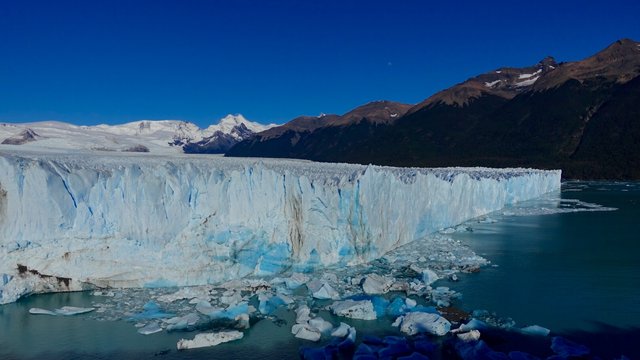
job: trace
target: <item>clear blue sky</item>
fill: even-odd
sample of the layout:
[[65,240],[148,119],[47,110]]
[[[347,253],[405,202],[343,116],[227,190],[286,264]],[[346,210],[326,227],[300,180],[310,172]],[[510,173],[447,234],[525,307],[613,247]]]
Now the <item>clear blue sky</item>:
[[240,113],[258,122],[284,122],[302,114],[341,113],[369,101],[383,99],[414,103],[471,76],[502,66],[526,66],[552,54],[559,61],[579,60],[626,36],[640,41],[640,1],[467,1],[432,1],[406,0],[384,1],[177,1],[93,0],[65,1],[0,0],[0,122],[58,120],[81,124],[118,123],[140,119],[184,119],[205,126],[228,113]]

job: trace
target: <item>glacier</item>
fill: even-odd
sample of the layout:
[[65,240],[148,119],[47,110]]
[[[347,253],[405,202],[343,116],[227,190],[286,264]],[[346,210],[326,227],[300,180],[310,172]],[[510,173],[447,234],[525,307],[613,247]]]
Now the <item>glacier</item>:
[[177,154],[169,156],[71,151],[35,152],[3,149],[0,154],[0,303],[8,303],[31,293],[113,287],[158,287],[214,284],[249,276],[271,276],[290,270],[303,272],[319,267],[362,264],[378,258],[392,250],[440,230],[500,209],[509,204],[534,198],[560,188],[561,172],[554,170],[468,168],[399,168],[345,164],[318,163],[299,160],[244,158]]

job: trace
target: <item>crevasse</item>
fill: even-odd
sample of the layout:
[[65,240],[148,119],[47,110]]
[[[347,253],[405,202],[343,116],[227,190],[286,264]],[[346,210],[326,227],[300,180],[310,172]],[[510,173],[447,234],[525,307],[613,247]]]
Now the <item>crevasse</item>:
[[270,275],[292,268],[299,270],[329,265],[362,263],[375,259],[393,249],[438,230],[499,209],[508,204],[537,197],[560,188],[560,172],[523,169],[452,168],[442,169],[405,169],[371,166],[315,163],[305,161],[182,156],[160,157],[137,155],[38,154],[4,152],[0,158],[0,273],[7,273],[7,280],[0,284],[0,302],[14,301],[19,296],[33,292],[65,290],[60,281],[18,280],[35,274],[19,275],[18,264],[41,275],[70,279],[69,289],[78,289],[87,285],[121,287],[188,285],[210,284],[250,275]]

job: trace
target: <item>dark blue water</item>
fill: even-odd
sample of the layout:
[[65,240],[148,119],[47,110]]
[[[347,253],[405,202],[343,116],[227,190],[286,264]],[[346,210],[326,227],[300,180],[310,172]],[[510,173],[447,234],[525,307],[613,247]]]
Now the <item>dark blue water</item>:
[[[607,359],[624,353],[633,358],[640,356],[634,347],[640,335],[640,240],[638,229],[640,222],[640,183],[569,183],[563,185],[562,193],[549,196],[565,199],[549,207],[549,199],[539,203],[534,202],[514,209],[533,215],[517,216],[490,215],[497,223],[471,223],[472,232],[451,234],[498,266],[487,266],[478,273],[461,275],[459,282],[441,281],[435,285],[448,286],[463,293],[463,298],[453,305],[467,310],[486,309],[502,317],[511,317],[518,326],[537,324],[586,343]],[[280,317],[290,323],[280,326],[269,320],[258,321],[246,332],[243,340],[211,348],[177,352],[174,347],[179,338],[193,338],[194,333],[161,333],[148,336],[139,335],[132,323],[121,321],[95,321],[84,316],[68,317],[33,316],[28,313],[29,308],[36,307],[51,309],[67,305],[90,306],[96,299],[87,293],[35,295],[10,305],[0,306],[0,359],[108,359],[175,359],[217,358],[224,359],[271,359],[296,358],[300,346],[310,343],[293,338],[290,332],[293,314],[281,310]],[[571,212],[573,204],[569,198],[616,209],[615,211],[582,211],[539,215],[555,205]],[[358,329],[359,337],[364,333],[382,335],[393,332],[389,320],[375,322],[349,321]],[[343,320],[322,314],[335,323]],[[588,206],[577,206],[588,210]]]
[[461,240],[498,267],[486,267],[479,273],[462,276],[459,283],[448,284],[464,294],[460,305],[467,310],[486,309],[501,316],[510,317],[520,326],[535,324],[547,327],[556,333],[565,334],[589,343],[603,354],[618,355],[622,353],[640,355],[635,345],[640,334],[640,183],[568,183],[563,185],[562,199],[575,199],[618,209],[614,211],[592,211],[532,216],[494,216],[498,223],[472,225],[473,232],[451,235]]

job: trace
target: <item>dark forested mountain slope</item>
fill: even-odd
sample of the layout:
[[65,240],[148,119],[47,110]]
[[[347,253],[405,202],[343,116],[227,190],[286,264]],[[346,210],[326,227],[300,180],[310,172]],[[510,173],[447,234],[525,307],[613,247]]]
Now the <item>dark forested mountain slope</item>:
[[[597,54],[581,61],[558,64],[550,57],[528,68],[502,68],[477,76],[438,93],[413,107],[389,102],[380,102],[368,104],[342,116],[334,116],[324,122],[317,121],[312,128],[301,129],[293,126],[269,129],[271,136],[259,135],[236,145],[228,152],[228,156],[258,156],[302,158],[323,161],[369,163],[400,166],[523,166],[545,168],[561,168],[565,178],[640,179],[640,43],[624,39],[616,42]],[[355,112],[357,116],[347,117]]]

